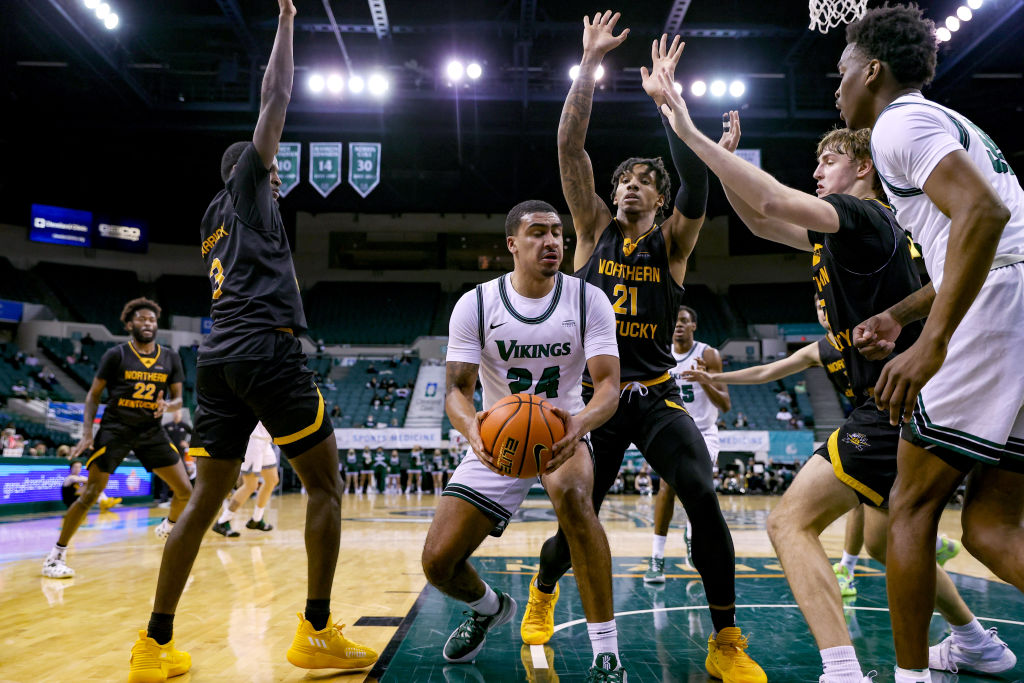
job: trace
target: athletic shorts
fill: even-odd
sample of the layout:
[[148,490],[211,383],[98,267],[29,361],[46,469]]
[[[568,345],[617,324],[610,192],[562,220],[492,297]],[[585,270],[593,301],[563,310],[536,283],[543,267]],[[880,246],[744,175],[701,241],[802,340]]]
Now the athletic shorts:
[[920,392],[912,420],[903,426],[902,438],[928,450],[964,473],[979,463],[1024,474],[1024,374],[1021,369],[1020,353],[1024,346],[1024,262],[992,270],[977,297],[951,338],[944,363]]
[[831,434],[826,442],[815,452],[830,462],[837,478],[856,492],[860,501],[876,507],[887,508],[889,495],[897,475],[897,451],[900,434],[899,428],[889,425],[889,412],[879,411],[873,401],[869,401],[854,409],[841,427]]
[[273,356],[268,359],[201,365],[197,368],[196,383],[198,402],[194,425],[197,447],[190,448],[190,455],[237,460],[244,459],[250,435],[258,422],[262,422],[286,457],[292,458],[305,452],[333,434],[333,427],[326,415],[324,401],[314,380],[314,373],[306,366],[306,357],[297,338],[287,332],[272,331],[265,333],[273,336]]
[[149,471],[174,465],[180,461],[180,455],[157,420],[151,427],[146,428],[108,423],[102,423],[100,428],[94,439],[93,449],[86,461],[85,468],[96,465],[101,472],[113,473],[129,453],[133,452],[142,465]]
[[717,428],[716,429],[702,432],[711,460],[713,466],[717,466],[717,462],[720,449],[719,434]]
[[[644,385],[642,389],[624,385],[615,415],[591,433],[595,456],[596,470],[595,482],[605,482],[611,487],[621,466],[625,452],[630,443],[635,444],[657,475],[662,478],[667,468],[659,466],[669,461],[679,462],[692,451],[710,460],[705,439],[684,407],[678,385],[667,375]],[[651,447],[656,437],[665,429],[671,429],[676,436],[672,452],[658,452]],[[593,396],[594,389],[584,383],[583,398],[588,404]]]
[[250,439],[247,446],[241,469],[241,473],[246,474],[258,473],[263,469],[276,468],[278,463],[276,454],[271,444],[261,439]]
[[350,463],[344,462],[340,465],[342,466],[342,471],[346,474],[358,475],[360,471],[357,463]]
[[[457,467],[442,493],[443,496],[452,496],[463,499],[478,508],[482,513],[493,521],[495,525],[490,535],[497,537],[501,536],[508,523],[539,478],[520,479],[502,475],[495,472],[482,463],[471,448]],[[592,459],[593,453],[588,434],[581,441],[586,444]]]

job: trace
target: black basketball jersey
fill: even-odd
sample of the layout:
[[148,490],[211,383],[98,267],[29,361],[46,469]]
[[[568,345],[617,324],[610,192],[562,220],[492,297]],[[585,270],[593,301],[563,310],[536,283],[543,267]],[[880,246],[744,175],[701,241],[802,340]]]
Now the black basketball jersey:
[[307,326],[289,245],[278,205],[273,197],[269,174],[254,145],[250,144],[242,154],[232,175],[207,209],[201,224],[201,250],[212,286],[211,331],[199,348],[198,365],[268,358],[272,355],[272,341],[269,335],[256,333],[285,329],[297,335],[305,330]]
[[[616,317],[616,327],[622,382],[652,380],[675,368],[675,360],[670,351],[675,323],[684,290],[671,276],[667,246],[660,226],[655,225],[635,241],[626,239],[615,218],[601,235],[589,260],[575,275],[603,290],[610,300]],[[585,381],[590,381],[589,373],[584,372]]]
[[827,335],[816,342],[821,362],[829,380],[837,391],[849,399],[854,399],[854,393],[851,385],[842,354],[837,350]]
[[170,401],[170,385],[183,382],[184,375],[180,356],[172,350],[157,344],[153,355],[141,355],[132,342],[126,342],[109,349],[102,358],[96,377],[105,381],[108,394],[105,410],[101,422],[101,427],[109,428],[121,426],[145,428],[159,425],[161,420],[152,413],[157,407],[157,399],[161,392],[165,401]]
[[[853,328],[862,321],[886,309],[921,288],[921,281],[912,259],[909,236],[897,223],[889,207],[876,199],[861,199],[847,195],[830,195],[822,198],[834,206],[839,216],[840,230],[836,233],[808,233],[815,252],[812,258],[812,277],[824,306],[827,319],[836,347],[842,354],[857,406],[866,400],[887,361],[868,361],[852,345]],[[920,321],[904,327],[896,342],[895,354],[901,353],[915,341],[924,326]],[[869,255],[873,257],[870,264],[859,266]]]

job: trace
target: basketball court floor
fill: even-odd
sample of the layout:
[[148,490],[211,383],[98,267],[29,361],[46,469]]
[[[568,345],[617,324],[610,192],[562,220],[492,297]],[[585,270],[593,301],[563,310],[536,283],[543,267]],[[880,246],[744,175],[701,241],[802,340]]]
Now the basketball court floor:
[[[334,618],[347,625],[345,635],[379,649],[382,659],[372,671],[357,674],[295,669],[283,658],[304,605],[303,496],[292,494],[274,497],[266,517],[276,528],[267,534],[243,529],[240,539],[209,534],[190,577],[176,617],[176,644],[192,654],[193,670],[174,681],[251,681],[255,683],[313,680],[406,682],[583,681],[591,652],[575,582],[565,579],[555,614],[556,634],[547,647],[523,647],[517,629],[541,542],[556,529],[553,513],[546,500],[532,497],[500,539],[487,539],[474,561],[486,581],[512,595],[520,603],[516,621],[493,631],[475,664],[447,665],[440,652],[446,637],[462,619],[463,605],[445,598],[425,582],[418,559],[435,502],[433,495],[344,497],[342,543],[333,601]],[[61,518],[55,514],[0,520],[0,683],[115,681],[126,679],[129,648],[149,617],[162,544],[151,531],[165,512],[143,506],[91,514],[72,544],[68,560],[78,576],[68,581],[40,577],[40,563],[56,538]],[[702,666],[710,624],[698,575],[684,562],[683,511],[677,511],[667,549],[665,586],[654,590],[641,582],[651,544],[652,499],[633,495],[610,498],[601,513],[612,546],[615,600],[621,652],[632,682],[710,681]],[[821,671],[818,652],[784,579],[765,532],[766,517],[779,498],[750,496],[721,498],[737,550],[738,620],[750,639],[750,653],[765,669],[771,682],[816,682]],[[1024,655],[1024,598],[964,552],[946,564],[962,593],[985,627],[995,627],[1018,655]],[[880,671],[877,682],[892,681],[893,656],[882,566],[861,560],[858,596],[847,605],[846,617],[863,666]],[[829,557],[841,555],[842,519],[823,534]],[[959,510],[945,512],[940,531],[960,539]],[[970,682],[994,679],[961,674],[933,675],[933,680]],[[933,618],[932,643],[943,637],[944,622]],[[1001,680],[1024,681],[1023,663]]]

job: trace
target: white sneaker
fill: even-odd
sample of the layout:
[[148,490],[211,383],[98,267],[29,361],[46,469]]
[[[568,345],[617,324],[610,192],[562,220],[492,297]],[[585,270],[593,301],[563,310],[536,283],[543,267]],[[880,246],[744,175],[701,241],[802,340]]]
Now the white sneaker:
[[154,532],[159,539],[164,540],[169,536],[173,528],[173,524],[170,523],[167,518],[164,518],[159,525],[154,528]]
[[[877,675],[877,671],[871,671],[861,679],[861,683],[874,683],[874,679]],[[836,679],[830,678],[824,672],[819,679],[819,683],[831,683]]]
[[979,650],[966,649],[956,643],[952,634],[936,646],[929,647],[929,668],[948,672],[968,671],[992,674],[1000,673],[1013,668],[1016,664],[1017,658],[1005,642],[998,638],[996,628],[990,628],[985,632],[987,639]]
[[71,578],[76,574],[72,568],[68,567],[63,559],[47,557],[43,565],[41,572],[44,577],[59,579]]
[[[894,669],[894,679],[895,683],[921,683],[918,678],[912,680],[903,675],[902,676],[899,672],[895,672],[895,666]],[[925,670],[925,674],[927,677],[924,683],[931,683],[932,679],[930,675],[930,671]]]

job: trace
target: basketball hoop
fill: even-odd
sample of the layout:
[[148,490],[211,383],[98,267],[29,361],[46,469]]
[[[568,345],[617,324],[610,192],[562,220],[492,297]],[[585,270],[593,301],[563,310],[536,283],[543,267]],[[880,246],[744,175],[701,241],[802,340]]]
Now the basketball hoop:
[[809,30],[816,29],[824,34],[841,24],[849,24],[863,17],[866,11],[867,0],[809,0],[809,7],[810,21]]

